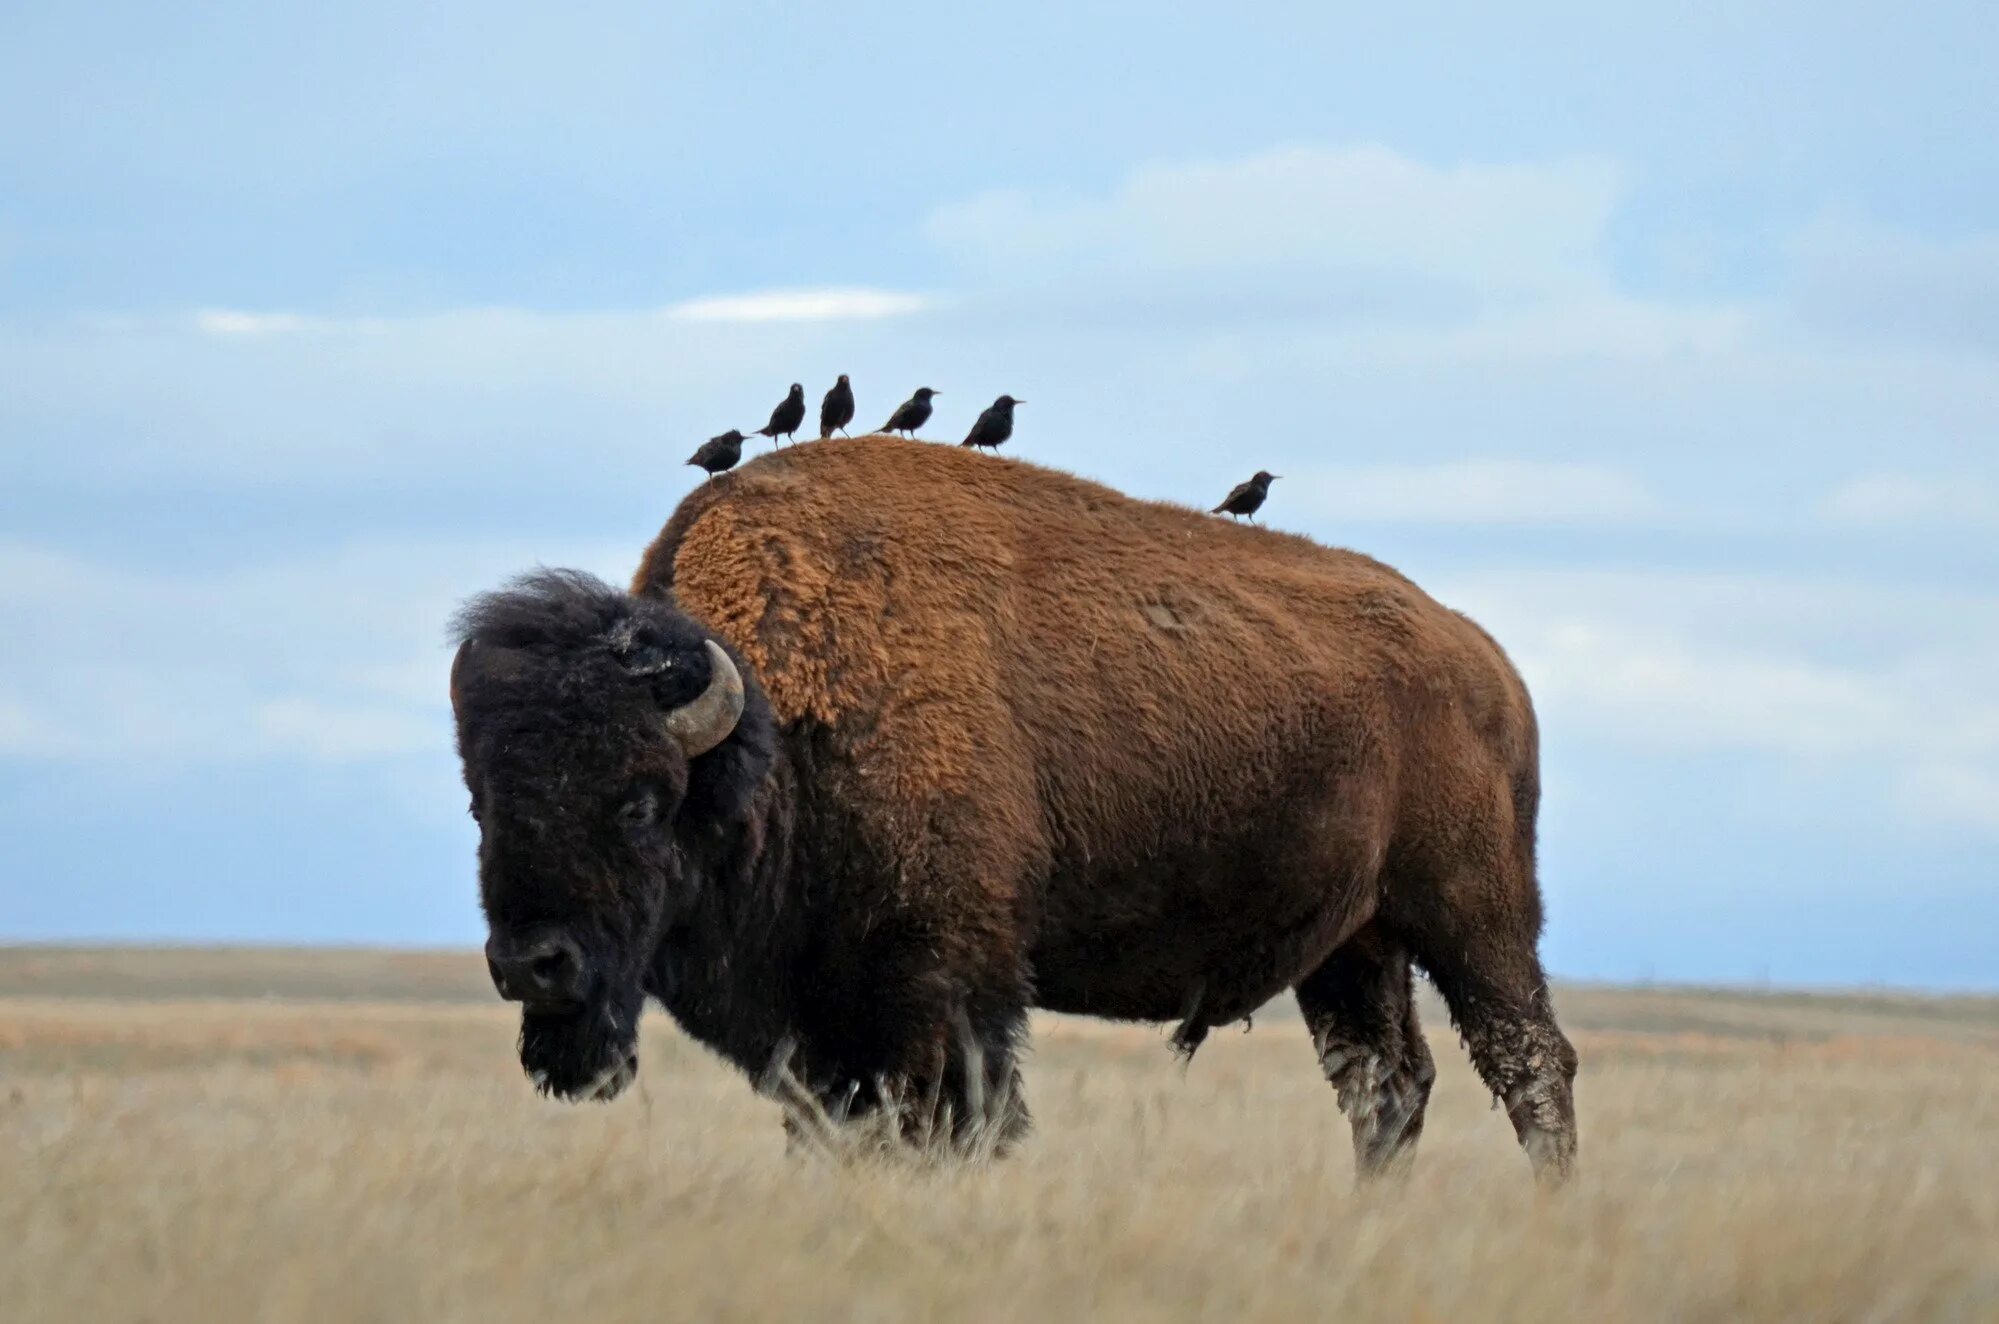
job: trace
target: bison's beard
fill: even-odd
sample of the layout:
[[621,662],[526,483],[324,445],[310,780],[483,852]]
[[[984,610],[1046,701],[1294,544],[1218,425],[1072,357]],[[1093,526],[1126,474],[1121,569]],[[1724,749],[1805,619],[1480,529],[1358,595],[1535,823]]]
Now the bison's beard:
[[637,1027],[644,994],[635,989],[629,996],[597,996],[575,1011],[551,1012],[525,1011],[518,1048],[523,1068],[542,1094],[570,1102],[612,1100],[637,1078]]

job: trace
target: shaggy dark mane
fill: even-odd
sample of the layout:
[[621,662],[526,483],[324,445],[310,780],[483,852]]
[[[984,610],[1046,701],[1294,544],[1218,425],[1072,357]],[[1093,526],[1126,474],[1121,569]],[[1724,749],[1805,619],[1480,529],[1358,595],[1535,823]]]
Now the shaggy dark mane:
[[[708,668],[699,641],[718,637],[664,600],[635,597],[586,572],[567,568],[537,567],[499,589],[472,597],[453,618],[450,629],[455,643],[523,652],[560,666],[572,691],[636,683],[620,661],[635,649],[683,652],[688,662],[669,677],[649,684],[663,711],[688,701],[708,680]],[[733,822],[747,814],[756,788],[770,767],[777,743],[773,714],[752,669],[730,650],[745,678],[745,709],[729,739],[693,763],[681,813],[688,823]]]
[[454,615],[449,627],[451,642],[537,652],[574,648],[607,634],[611,627],[633,613],[634,601],[630,596],[585,571],[540,566],[513,579],[502,588],[474,596]]

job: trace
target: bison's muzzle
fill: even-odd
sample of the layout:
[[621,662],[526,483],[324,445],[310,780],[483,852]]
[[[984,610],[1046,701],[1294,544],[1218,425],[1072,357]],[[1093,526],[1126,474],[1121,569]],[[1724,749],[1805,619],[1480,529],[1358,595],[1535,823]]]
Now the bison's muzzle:
[[495,933],[485,948],[490,973],[500,995],[523,1006],[519,1049],[523,1068],[541,1092],[568,1101],[610,1100],[636,1079],[637,995],[611,996],[618,979],[604,979],[578,941],[559,927],[545,925],[510,934]]
[[487,966],[497,991],[506,1000],[519,1002],[530,1012],[572,1012],[585,1001],[591,990],[592,977],[579,942],[560,930],[544,926],[520,935],[493,934],[486,945]]

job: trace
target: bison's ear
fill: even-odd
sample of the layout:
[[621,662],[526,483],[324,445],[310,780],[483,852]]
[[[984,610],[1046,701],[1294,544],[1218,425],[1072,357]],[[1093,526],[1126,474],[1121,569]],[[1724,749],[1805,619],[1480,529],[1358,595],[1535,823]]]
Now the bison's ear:
[[683,823],[695,824],[739,821],[749,814],[756,789],[768,774],[774,755],[776,740],[775,721],[768,703],[752,676],[745,674],[741,710],[728,736],[710,750],[689,762],[689,786],[678,815]]

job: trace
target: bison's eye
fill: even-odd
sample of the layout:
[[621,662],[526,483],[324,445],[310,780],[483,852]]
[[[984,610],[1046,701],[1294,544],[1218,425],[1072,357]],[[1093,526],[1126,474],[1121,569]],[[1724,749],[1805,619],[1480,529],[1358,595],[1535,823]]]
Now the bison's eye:
[[631,787],[618,803],[615,813],[620,823],[628,829],[637,830],[652,827],[658,820],[660,802],[657,790],[650,784],[642,783]]

